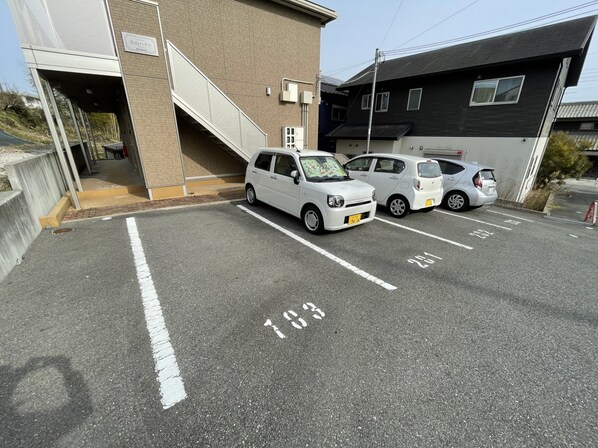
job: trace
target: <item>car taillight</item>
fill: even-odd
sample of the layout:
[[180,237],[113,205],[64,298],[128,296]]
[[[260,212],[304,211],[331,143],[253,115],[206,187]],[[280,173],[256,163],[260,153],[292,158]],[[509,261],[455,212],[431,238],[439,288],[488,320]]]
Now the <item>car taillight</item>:
[[475,187],[479,189],[482,189],[482,179],[480,173],[478,173],[474,176],[473,180]]
[[421,191],[421,183],[419,179],[414,179],[414,188],[419,191],[420,189]]

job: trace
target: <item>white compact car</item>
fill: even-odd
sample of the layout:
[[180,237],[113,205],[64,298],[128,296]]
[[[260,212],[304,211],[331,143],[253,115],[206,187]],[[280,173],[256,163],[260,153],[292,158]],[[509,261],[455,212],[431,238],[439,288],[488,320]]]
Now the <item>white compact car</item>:
[[309,150],[294,150],[279,148],[261,148],[251,158],[246,170],[245,186],[247,202],[253,206],[258,200],[302,219],[307,230],[312,233],[320,233],[325,230],[337,230],[369,222],[374,219],[376,210],[375,189],[366,183],[351,179],[333,155],[325,152]]
[[391,214],[398,218],[404,217],[412,210],[430,211],[441,203],[443,195],[443,185],[442,174],[438,162],[432,160],[414,156],[397,154],[365,154],[354,158],[344,165],[351,178],[362,180],[373,186],[376,190],[376,195],[378,204],[388,207]]
[[493,204],[497,200],[496,181],[492,168],[472,163],[455,160],[438,158],[437,160],[443,173],[445,194],[443,201],[444,205],[451,210],[456,211],[461,211],[466,210],[469,206],[474,207]]

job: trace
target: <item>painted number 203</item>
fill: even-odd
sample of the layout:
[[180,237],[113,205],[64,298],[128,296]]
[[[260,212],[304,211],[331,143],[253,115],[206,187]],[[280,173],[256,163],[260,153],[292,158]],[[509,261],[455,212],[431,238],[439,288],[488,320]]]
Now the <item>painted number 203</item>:
[[435,263],[434,259],[438,260],[442,260],[442,258],[426,252],[424,252],[424,255],[417,255],[412,258],[407,260],[410,264],[417,264],[420,268],[424,269]]
[[[290,309],[290,310],[284,312],[283,317],[296,329],[300,330],[308,326],[307,321],[296,312]],[[303,303],[302,309],[308,313],[312,313],[311,317],[317,320],[321,320],[326,315],[323,311],[311,302]],[[269,318],[264,324],[264,326],[269,327],[281,338],[287,338],[280,330]]]

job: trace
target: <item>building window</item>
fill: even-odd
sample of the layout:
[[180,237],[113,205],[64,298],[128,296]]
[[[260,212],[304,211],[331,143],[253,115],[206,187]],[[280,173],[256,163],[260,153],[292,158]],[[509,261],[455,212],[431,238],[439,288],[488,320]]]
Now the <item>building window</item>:
[[376,94],[376,97],[375,112],[384,112],[388,111],[389,97],[389,92],[382,92]]
[[371,94],[367,94],[362,96],[361,109],[364,110],[369,110],[371,106]]
[[346,117],[347,109],[348,108],[340,106],[336,105],[332,105],[331,116],[331,120],[334,121],[345,121]]
[[501,104],[513,104],[518,102],[522,86],[524,79],[524,75],[515,77],[501,78],[475,81],[470,101],[470,106]]
[[419,110],[420,108],[421,99],[422,93],[422,88],[418,88],[416,89],[410,89],[408,99],[407,109],[408,111],[415,110]]
[[595,123],[593,122],[582,122],[581,124],[580,122],[579,130],[586,131],[591,131],[595,129]]

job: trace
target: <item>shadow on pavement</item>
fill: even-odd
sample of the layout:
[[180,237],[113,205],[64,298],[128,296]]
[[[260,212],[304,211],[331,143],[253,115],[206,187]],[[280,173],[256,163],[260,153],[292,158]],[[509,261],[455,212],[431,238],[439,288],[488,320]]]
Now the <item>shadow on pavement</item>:
[[54,446],[59,439],[83,423],[93,412],[90,394],[81,374],[72,368],[70,360],[64,356],[55,356],[51,357],[36,357],[29,360],[23,367],[15,368],[5,365],[0,366],[0,446],[29,447]]

